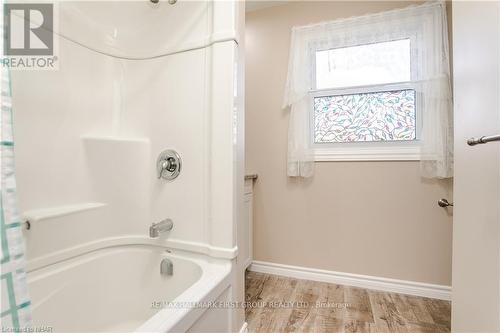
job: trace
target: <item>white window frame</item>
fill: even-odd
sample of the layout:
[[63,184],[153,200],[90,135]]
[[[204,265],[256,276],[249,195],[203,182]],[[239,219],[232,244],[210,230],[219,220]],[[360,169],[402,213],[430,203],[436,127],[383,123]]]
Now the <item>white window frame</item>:
[[[316,48],[311,45],[312,82],[313,86],[310,91],[310,106],[309,126],[310,130],[309,143],[314,153],[314,161],[413,161],[421,159],[420,147],[421,147],[422,111],[420,107],[422,99],[421,93],[416,90],[413,81],[417,79],[414,75],[414,66],[418,66],[418,57],[415,49],[416,35],[407,35],[397,39],[410,39],[411,82],[398,82],[386,84],[376,84],[372,85],[326,89],[316,89],[316,72],[315,63],[316,52],[326,50],[323,48]],[[411,89],[415,91],[416,131],[416,139],[409,141],[389,141],[367,142],[325,143],[316,143],[314,140],[314,119],[315,115],[314,104],[314,98],[319,97],[381,92],[386,91],[403,90],[407,90]],[[377,42],[387,42],[390,40],[382,40]],[[342,47],[357,46],[355,45],[346,45]]]

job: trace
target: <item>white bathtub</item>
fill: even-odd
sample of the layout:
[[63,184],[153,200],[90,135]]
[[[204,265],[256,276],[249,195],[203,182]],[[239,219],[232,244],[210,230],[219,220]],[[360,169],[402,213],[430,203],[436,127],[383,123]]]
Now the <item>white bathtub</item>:
[[[229,261],[177,250],[171,250],[155,245],[121,245],[102,248],[42,267],[31,269],[28,274],[28,282],[33,305],[34,326],[52,327],[54,332],[184,332],[191,328],[207,309],[187,306],[184,302],[213,302],[229,288],[231,265]],[[164,257],[173,261],[174,272],[172,276],[160,276],[160,262]],[[174,302],[165,306],[167,302]]]

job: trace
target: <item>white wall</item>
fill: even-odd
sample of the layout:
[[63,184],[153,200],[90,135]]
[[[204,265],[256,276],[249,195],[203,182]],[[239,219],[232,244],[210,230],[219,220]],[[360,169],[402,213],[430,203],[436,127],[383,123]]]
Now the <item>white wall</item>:
[[[228,258],[236,256],[235,215],[239,198],[234,190],[238,178],[243,182],[243,171],[234,164],[237,148],[243,144],[234,137],[234,82],[237,45],[235,41],[237,35],[235,5],[231,3],[193,2],[180,1],[174,6],[162,1],[157,7],[146,1],[131,2],[60,2],[59,9],[59,53],[59,71],[12,72],[16,143],[16,166],[21,213],[33,217],[95,203],[103,204],[96,208],[32,222],[32,229],[26,232],[28,260],[104,239],[131,236],[147,239],[149,225],[170,216],[174,222],[174,228],[166,237],[166,244]],[[172,182],[156,179],[156,158],[161,151],[168,148],[178,150],[183,162],[181,175]],[[131,58],[169,55],[146,60],[120,59],[108,54]]]

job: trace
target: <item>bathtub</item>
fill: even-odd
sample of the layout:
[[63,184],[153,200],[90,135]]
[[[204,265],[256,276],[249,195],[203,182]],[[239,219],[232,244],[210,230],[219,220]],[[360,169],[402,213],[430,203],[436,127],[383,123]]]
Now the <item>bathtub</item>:
[[[207,256],[150,244],[104,246],[103,247],[41,267],[29,268],[28,275],[28,283],[33,305],[33,317],[34,327],[49,327],[54,332],[173,332],[195,331],[196,323],[207,311],[207,307],[199,305],[218,300],[229,289],[231,264],[229,260],[211,258]],[[173,262],[174,272],[172,276],[160,275],[160,263],[163,258],[168,258]],[[216,331],[211,329],[205,325],[205,331]],[[216,318],[213,323],[221,322]],[[229,322],[226,317],[222,322]]]

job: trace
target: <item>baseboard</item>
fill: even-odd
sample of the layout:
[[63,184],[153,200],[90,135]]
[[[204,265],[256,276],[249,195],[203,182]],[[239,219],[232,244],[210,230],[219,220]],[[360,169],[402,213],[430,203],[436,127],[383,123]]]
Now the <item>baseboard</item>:
[[363,275],[339,272],[317,269],[288,265],[259,261],[253,261],[249,269],[251,271],[289,277],[293,278],[332,283],[369,289],[431,298],[451,301],[451,286],[430,284],[418,282],[394,279]]
[[246,322],[244,322],[239,332],[240,333],[248,333],[248,323]]

